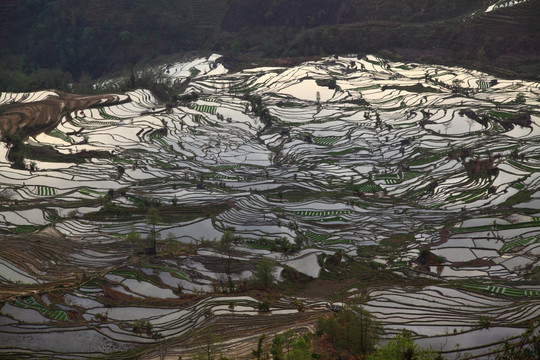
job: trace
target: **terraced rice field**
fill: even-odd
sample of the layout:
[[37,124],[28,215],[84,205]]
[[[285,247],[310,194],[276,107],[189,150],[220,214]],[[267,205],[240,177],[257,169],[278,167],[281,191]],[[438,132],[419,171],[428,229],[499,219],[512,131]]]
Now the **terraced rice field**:
[[[36,164],[33,171],[10,168],[5,147],[0,150],[0,291],[0,357],[34,356],[54,359],[99,357],[128,358],[133,352],[146,359],[163,355],[188,357],[197,351],[199,331],[220,327],[227,352],[248,358],[258,335],[287,329],[313,330],[316,318],[324,314],[335,297],[354,299],[368,294],[365,306],[381,320],[390,336],[407,327],[419,342],[441,350],[450,359],[462,351],[481,358],[505,338],[518,336],[529,321],[539,316],[538,260],[540,253],[540,83],[503,79],[467,69],[435,65],[389,62],[374,56],[325,58],[289,68],[257,68],[229,74],[215,56],[167,66],[167,76],[174,80],[192,79],[185,93],[196,92],[199,100],[166,109],[144,88],[126,94],[131,101],[116,105],[78,110],[45,133],[26,139],[31,146],[48,145],[67,157],[91,151],[106,151],[109,155],[56,163],[45,158],[25,160]],[[293,298],[281,294],[274,299],[269,313],[258,313],[261,292],[242,292],[261,257],[275,261],[276,286],[288,286],[290,268],[303,275],[307,294],[313,279],[344,281],[338,295],[321,287],[319,295],[303,297],[304,311],[299,313]],[[158,256],[144,255],[145,240],[127,242],[130,233],[138,232],[143,240],[152,234],[145,215],[150,204],[158,207],[161,219],[154,224],[158,239]],[[1,92],[0,104],[37,101],[48,93],[16,94]],[[260,119],[246,94],[260,97],[272,123]],[[228,230],[238,237],[229,253],[217,243]],[[478,328],[479,314],[491,318],[491,329]],[[514,103],[517,93],[525,94],[525,105]],[[136,328],[136,320],[151,324],[144,329]],[[517,124],[522,117],[532,120],[524,125]]]

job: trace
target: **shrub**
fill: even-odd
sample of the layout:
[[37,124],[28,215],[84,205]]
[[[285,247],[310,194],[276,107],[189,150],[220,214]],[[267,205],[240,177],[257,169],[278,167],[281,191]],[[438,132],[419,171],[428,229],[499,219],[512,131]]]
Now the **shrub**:
[[520,92],[516,95],[514,102],[517,104],[525,104],[526,101],[524,93]]
[[254,273],[252,277],[253,282],[255,287],[265,290],[271,288],[273,284],[274,278],[273,274],[276,268],[273,262],[270,260],[263,258],[257,266]]
[[481,314],[478,318],[478,326],[481,328],[487,329],[491,326],[491,322],[492,320],[490,317],[482,315]]
[[404,359],[427,360],[436,360],[443,359],[443,357],[431,349],[425,349],[414,343],[411,334],[404,330],[402,332],[391,340],[384,346],[379,349],[368,356],[366,360],[377,360],[381,359],[398,360]]
[[134,321],[133,328],[132,327],[133,331],[134,332],[138,334],[144,332],[148,335],[151,335],[153,326],[152,325],[149,321],[142,319],[138,319]]
[[269,312],[270,310],[270,302],[266,299],[258,303],[258,311],[261,312]]
[[537,321],[515,341],[506,341],[500,351],[500,353],[496,355],[496,360],[536,360],[540,358],[540,341],[539,324]]

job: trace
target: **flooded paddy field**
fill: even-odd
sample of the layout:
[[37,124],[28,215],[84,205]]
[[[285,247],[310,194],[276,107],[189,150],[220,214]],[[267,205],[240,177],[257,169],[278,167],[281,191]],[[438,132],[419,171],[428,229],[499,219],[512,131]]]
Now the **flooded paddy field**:
[[[328,313],[333,300],[361,301],[384,325],[388,338],[405,327],[421,345],[430,345],[452,359],[460,350],[477,356],[494,351],[504,338],[519,336],[539,314],[540,198],[540,83],[505,79],[466,69],[436,65],[391,62],[371,55],[326,58],[289,68],[258,68],[230,74],[214,56],[166,66],[170,81],[190,81],[184,93],[198,95],[169,106],[159,103],[150,91],[142,89],[118,95],[119,103],[76,109],[64,115],[55,127],[26,139],[26,145],[43,153],[25,157],[26,169],[12,168],[5,145],[0,148],[0,342],[0,357],[94,358],[102,356],[156,358],[166,352],[168,356],[190,356],[197,351],[197,333],[221,326],[225,348],[240,356],[250,354],[250,344],[262,333],[274,334],[285,329],[314,330],[316,318]],[[273,261],[274,291],[255,290],[250,282],[263,258]],[[0,93],[0,105],[41,101],[55,92],[22,94]],[[147,254],[151,239],[156,239],[157,255]],[[150,220],[148,208],[158,208],[159,219]],[[489,318],[490,327],[480,326],[480,315]],[[269,301],[269,311],[260,311],[260,302]],[[232,234],[231,246],[224,246],[222,239]],[[515,102],[520,93],[526,102]]]

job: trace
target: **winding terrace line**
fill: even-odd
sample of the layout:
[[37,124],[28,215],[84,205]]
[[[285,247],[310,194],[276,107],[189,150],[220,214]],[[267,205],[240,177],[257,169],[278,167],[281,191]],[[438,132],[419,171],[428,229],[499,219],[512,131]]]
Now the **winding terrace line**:
[[282,331],[293,329],[303,332],[315,330],[315,322],[322,316],[329,313],[329,310],[314,310],[284,315],[254,316],[216,316],[205,326],[199,328],[197,333],[190,332],[188,336],[183,336],[167,341],[167,344],[159,344],[140,355],[142,359],[148,360],[153,359],[159,359],[160,346],[166,345],[168,355],[183,356],[191,356],[205,347],[206,345],[201,337],[205,328],[213,328],[217,329],[220,336],[224,337],[223,342],[220,346],[222,352],[226,354],[234,354],[235,357],[242,359],[252,359],[251,349],[255,348],[259,337],[264,334],[272,334],[265,339],[268,343],[274,335]]

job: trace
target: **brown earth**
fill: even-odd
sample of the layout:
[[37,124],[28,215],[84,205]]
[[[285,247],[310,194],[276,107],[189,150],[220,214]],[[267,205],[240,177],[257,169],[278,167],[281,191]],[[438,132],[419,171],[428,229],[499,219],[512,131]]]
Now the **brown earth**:
[[[69,239],[52,227],[48,227],[36,233],[0,238],[0,258],[8,262],[30,274],[40,274],[38,278],[45,281],[45,284],[15,284],[11,285],[3,284],[0,288],[0,300],[14,296],[42,292],[47,292],[60,287],[64,289],[78,286],[96,276],[107,272],[114,268],[136,260],[136,258],[122,259],[108,262],[105,267],[102,263],[91,266],[87,264],[82,266],[72,254],[82,253],[89,247],[80,242]],[[111,245],[101,245],[99,250],[107,250],[113,253],[125,253],[129,245],[122,243],[118,243]]]
[[347,290],[357,283],[357,279],[349,278],[341,281],[317,279],[309,283],[304,287],[299,289],[299,291],[295,293],[295,296],[302,298],[322,298],[326,299],[343,292]]
[[139,358],[146,359],[175,359],[193,356],[199,352],[204,352],[211,347],[218,348],[223,356],[239,359],[253,359],[252,350],[257,348],[257,343],[260,336],[265,335],[262,348],[268,352],[275,334],[287,330],[293,330],[298,333],[313,332],[318,318],[329,314],[329,310],[317,309],[311,309],[308,311],[282,315],[259,316],[239,315],[214,316],[209,319],[196,331],[192,331],[173,339],[161,343],[142,354]]
[[41,132],[56,125],[60,121],[63,116],[70,116],[70,113],[94,107],[107,106],[118,104],[131,101],[129,96],[123,99],[121,95],[111,94],[95,95],[87,96],[83,95],[67,94],[58,92],[56,96],[51,96],[41,101],[25,103],[16,103],[0,105],[0,130],[3,139],[13,136],[18,131],[22,132],[24,137]]

